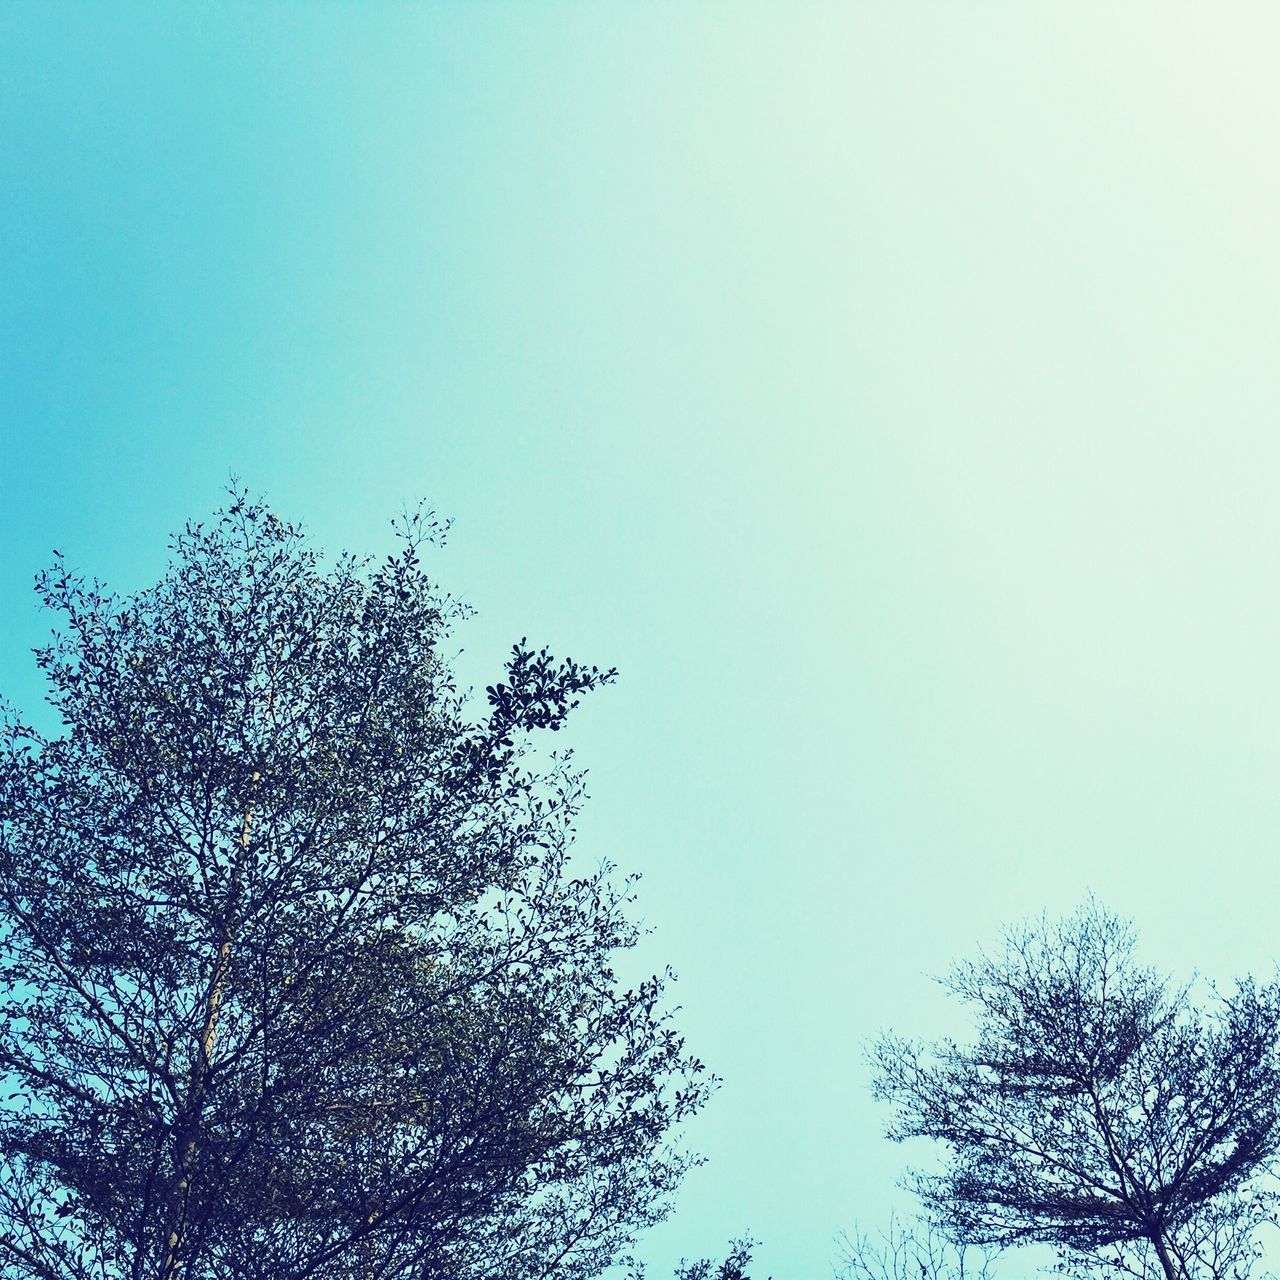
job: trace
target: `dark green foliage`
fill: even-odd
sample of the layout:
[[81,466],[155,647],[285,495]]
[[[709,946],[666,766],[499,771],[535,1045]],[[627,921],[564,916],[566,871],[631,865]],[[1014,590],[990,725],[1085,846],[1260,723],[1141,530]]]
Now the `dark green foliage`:
[[51,738],[10,723],[0,755],[0,1022],[0,1274],[8,1280],[305,1280],[521,1280],[598,1275],[640,1228],[659,1218],[687,1161],[667,1144],[672,1125],[700,1106],[708,1087],[662,1008],[662,979],[623,989],[611,957],[634,942],[628,883],[570,871],[569,846],[582,783],[564,755],[534,762],[527,735],[561,726],[578,697],[613,676],[516,645],[504,681],[490,689],[488,715],[470,717],[441,649],[461,608],[430,585],[418,557],[430,520],[407,521],[400,552],[378,565],[348,557],[326,567],[293,528],[239,493],[210,526],[190,526],[174,542],[171,566],[157,586],[122,601],[57,565],[38,585],[65,625],[40,660],[65,729]]
[[682,1264],[676,1271],[676,1280],[750,1280],[747,1270],[752,1260],[753,1241],[734,1241],[725,1259],[718,1264],[708,1260]]
[[1280,991],[1246,981],[1205,1007],[1133,959],[1134,934],[1128,925],[1091,904],[1070,920],[1010,932],[1003,953],[958,967],[948,985],[977,1015],[977,1038],[970,1046],[947,1041],[925,1049],[887,1036],[875,1051],[879,1094],[895,1106],[894,1138],[928,1137],[945,1144],[946,1171],[916,1181],[929,1210],[960,1243],[1002,1245],[1036,1241],[1056,1246],[1069,1267],[1107,1263],[1136,1275],[1181,1280],[1243,1274],[1257,1253],[1253,1230],[1270,1215],[1269,1197],[1257,1183],[1280,1147]]
[[[691,1262],[683,1261],[678,1265],[674,1274],[674,1280],[751,1280],[748,1271],[753,1258],[753,1251],[757,1242],[749,1238],[731,1240],[725,1258],[719,1262],[706,1258]],[[644,1266],[634,1266],[629,1274],[629,1280],[645,1280],[646,1272]]]

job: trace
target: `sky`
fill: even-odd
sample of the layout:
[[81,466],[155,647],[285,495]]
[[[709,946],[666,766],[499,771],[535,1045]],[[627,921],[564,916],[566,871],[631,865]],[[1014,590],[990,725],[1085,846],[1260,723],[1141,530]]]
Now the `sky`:
[[571,738],[592,785],[580,848],[642,875],[643,964],[675,967],[682,1029],[724,1084],[686,1139],[709,1158],[639,1250],[656,1275],[747,1230],[778,1277],[828,1276],[837,1231],[886,1221],[913,1150],[886,1143],[863,1054],[881,1028],[928,1037],[952,1017],[932,978],[1023,916],[1071,910],[1089,891],[1137,922],[1150,961],[1223,978],[1273,969],[1280,746],[1280,444],[1275,423],[1280,343],[1280,12],[1265,4],[1128,3],[503,3],[4,5],[0,21],[0,691],[28,707],[41,697],[29,650],[48,631],[30,584],[53,550],[124,591],[155,579],[173,529],[214,509],[232,472],[331,549],[386,550],[390,516],[421,498],[455,521],[434,571],[479,611],[460,639],[464,671],[482,686],[519,636],[622,674],[580,710]]

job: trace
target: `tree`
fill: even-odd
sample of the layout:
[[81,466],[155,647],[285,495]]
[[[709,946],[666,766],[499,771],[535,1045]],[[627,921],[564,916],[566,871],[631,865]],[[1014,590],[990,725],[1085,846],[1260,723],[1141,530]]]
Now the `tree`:
[[681,1263],[676,1270],[676,1280],[750,1280],[747,1270],[752,1261],[754,1242],[744,1239],[731,1242],[725,1259],[718,1264],[708,1259]]
[[[752,1262],[757,1242],[749,1237],[730,1240],[725,1258],[720,1263],[706,1257],[693,1261],[683,1260],[678,1264],[674,1273],[674,1280],[751,1280],[747,1270]],[[643,1265],[633,1265],[628,1274],[628,1280],[645,1280],[646,1270]]]
[[836,1274],[840,1280],[991,1280],[995,1252],[985,1249],[973,1249],[954,1242],[933,1223],[905,1224],[891,1217],[888,1227],[875,1236],[860,1230],[842,1233],[838,1240],[840,1255]]
[[603,868],[575,875],[569,850],[583,783],[567,755],[537,751],[535,734],[559,730],[580,696],[614,677],[518,644],[479,717],[456,685],[442,646],[464,610],[427,580],[419,552],[441,530],[426,514],[402,522],[400,550],[379,565],[346,555],[329,564],[261,503],[235,491],[226,510],[174,539],[171,563],[158,585],[122,600],[57,563],[37,584],[64,624],[39,657],[62,728],[46,736],[8,716],[0,756],[0,1274],[7,1280],[451,1280],[595,1276],[664,1208],[689,1158],[671,1146],[672,1127],[699,1107],[710,1086],[664,1011],[661,976],[628,989],[614,975],[614,956],[637,938],[626,914],[632,887]]
[[887,1035],[874,1050],[878,1094],[896,1108],[891,1138],[928,1137],[945,1144],[945,1172],[918,1176],[915,1183],[928,1208],[961,1243],[1003,1245],[1037,1240],[1057,1247],[1070,1266],[1106,1263],[1137,1275],[1176,1280],[1244,1273],[1255,1255],[1254,1229],[1270,1212],[1270,1198],[1257,1183],[1278,1150],[1280,996],[1276,988],[1244,981],[1206,1008],[1135,959],[1133,927],[1092,903],[1056,926],[1045,921],[1007,933],[1003,952],[959,966],[946,985],[975,1011],[978,1035],[970,1046],[947,1041],[927,1048]]

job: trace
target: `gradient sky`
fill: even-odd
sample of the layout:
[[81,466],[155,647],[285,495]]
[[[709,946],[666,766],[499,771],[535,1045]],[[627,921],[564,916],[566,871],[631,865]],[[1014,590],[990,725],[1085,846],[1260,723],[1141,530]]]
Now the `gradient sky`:
[[52,548],[124,590],[157,574],[171,529],[212,509],[231,470],[332,548],[384,549],[387,517],[421,496],[456,520],[437,573],[478,608],[462,660],[482,685],[519,635],[623,674],[581,711],[573,739],[593,778],[581,847],[641,873],[646,964],[674,964],[690,1044],[725,1080],[688,1139],[710,1157],[641,1251],[656,1272],[749,1228],[780,1277],[826,1276],[838,1229],[885,1220],[908,1152],[885,1143],[862,1057],[865,1040],[883,1026],[928,1035],[949,1017],[928,977],[1026,913],[1068,910],[1089,890],[1137,920],[1154,961],[1223,977],[1273,966],[1280,704],[1280,446],[1275,419],[1280,362],[1280,13],[1273,5],[1149,3],[744,3],[733,4],[5,5],[0,11],[0,688],[22,704],[40,695],[28,651],[46,630],[29,588]]

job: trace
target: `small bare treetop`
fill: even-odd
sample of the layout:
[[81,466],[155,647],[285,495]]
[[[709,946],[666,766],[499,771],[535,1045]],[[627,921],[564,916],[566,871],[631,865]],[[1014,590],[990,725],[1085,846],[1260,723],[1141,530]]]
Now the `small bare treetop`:
[[839,1260],[836,1273],[840,1280],[990,1280],[996,1250],[957,1244],[932,1222],[904,1223],[895,1217],[886,1228],[873,1236],[857,1228],[838,1237]]

